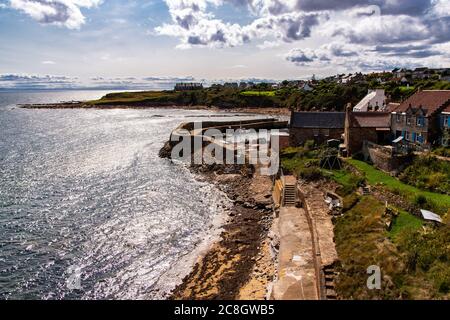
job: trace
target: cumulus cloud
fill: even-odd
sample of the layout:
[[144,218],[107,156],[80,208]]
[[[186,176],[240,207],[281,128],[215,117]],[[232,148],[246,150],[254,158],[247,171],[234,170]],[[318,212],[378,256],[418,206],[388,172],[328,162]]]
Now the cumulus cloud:
[[[312,37],[315,29],[319,29],[321,33],[330,38],[340,38],[343,42],[361,46],[360,50],[372,51],[373,47],[381,43],[403,45],[414,42],[427,41],[431,44],[443,43],[450,40],[450,12],[447,0],[276,0],[164,0],[168,6],[172,21],[156,28],[157,34],[180,38],[179,48],[190,48],[194,46],[223,47],[235,47],[255,40],[259,48],[264,49],[287,43],[296,42]],[[213,15],[213,9],[227,4],[236,6],[247,11],[255,18],[247,26],[223,21]],[[435,55],[437,51],[430,48],[426,50],[413,50],[403,54],[418,58]],[[303,50],[290,56],[290,61],[306,63],[313,57]],[[333,51],[332,56],[348,57],[357,55],[353,52],[336,46],[326,49]],[[391,52],[379,52],[386,55],[394,54],[395,50]],[[326,60],[322,53],[319,59]],[[316,48],[316,55],[320,50]]]
[[330,62],[337,63],[347,61],[351,58],[358,58],[359,54],[355,47],[336,42],[324,45],[316,49],[298,49],[300,48],[293,49],[284,56],[286,60],[302,66],[309,65],[326,65],[332,63]]
[[43,24],[51,24],[53,25],[64,26],[70,29],[79,29],[85,22],[85,18],[81,11],[82,8],[90,8],[97,6],[103,2],[103,0],[10,0],[10,7],[23,12],[35,20]]
[[[269,37],[281,39],[287,42],[300,40],[310,37],[314,27],[318,25],[321,19],[326,19],[326,13],[307,13],[293,10],[296,3],[292,1],[262,0],[254,1],[234,0],[230,1],[220,0],[165,0],[171,16],[172,22],[155,28],[157,34],[177,37],[182,41],[178,48],[188,48],[194,46],[225,47],[232,47],[244,44],[254,39],[260,40]],[[255,15],[255,19],[250,24],[244,25],[222,21],[214,16],[208,9],[222,5],[226,2],[246,7]]]

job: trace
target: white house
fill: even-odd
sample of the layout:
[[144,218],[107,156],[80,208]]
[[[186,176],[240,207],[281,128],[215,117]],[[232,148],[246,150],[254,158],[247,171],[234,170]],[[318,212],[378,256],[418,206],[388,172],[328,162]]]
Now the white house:
[[386,97],[384,89],[377,89],[375,90],[369,90],[368,94],[354,107],[353,111],[356,112],[366,112],[371,110],[375,110],[382,111],[386,108],[386,101],[387,97]]
[[306,83],[300,86],[300,88],[301,90],[309,92],[314,90],[315,89],[308,84],[310,83]]

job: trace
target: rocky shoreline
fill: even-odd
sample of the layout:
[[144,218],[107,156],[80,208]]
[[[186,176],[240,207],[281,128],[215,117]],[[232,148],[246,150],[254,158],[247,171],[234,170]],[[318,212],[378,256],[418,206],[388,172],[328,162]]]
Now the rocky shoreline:
[[266,298],[268,288],[275,274],[272,252],[270,246],[269,232],[272,226],[273,214],[273,208],[271,196],[271,177],[258,176],[252,167],[241,166],[205,165],[191,166],[191,171],[201,179],[217,185],[235,204],[229,212],[229,218],[223,228],[220,240],[212,246],[204,256],[200,257],[190,274],[183,279],[182,283],[173,290],[169,299],[174,300],[261,300]]

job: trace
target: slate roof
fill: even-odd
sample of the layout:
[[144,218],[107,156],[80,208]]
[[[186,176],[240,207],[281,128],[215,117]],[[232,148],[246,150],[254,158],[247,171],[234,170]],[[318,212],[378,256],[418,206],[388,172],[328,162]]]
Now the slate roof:
[[414,109],[418,109],[420,106],[424,110],[425,116],[429,116],[438,111],[447,104],[450,104],[450,90],[424,90],[416,93],[402,103],[400,105],[395,112],[406,112],[410,106]]
[[353,112],[351,115],[351,127],[372,128],[390,128],[391,113],[387,112]]
[[344,129],[345,123],[345,112],[294,112],[292,116],[291,123],[291,127],[296,128],[306,128],[329,129]]

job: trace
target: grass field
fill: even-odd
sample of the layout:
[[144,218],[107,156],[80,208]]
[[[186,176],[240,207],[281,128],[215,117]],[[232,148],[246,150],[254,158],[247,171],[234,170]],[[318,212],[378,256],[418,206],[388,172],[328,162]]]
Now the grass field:
[[393,177],[375,168],[371,165],[362,161],[351,159],[346,161],[363,173],[369,184],[373,185],[380,184],[384,185],[389,191],[398,192],[405,195],[409,200],[414,201],[419,196],[426,197],[427,201],[431,201],[434,205],[439,207],[441,212],[439,213],[444,213],[450,209],[450,196],[421,190],[417,188],[404,183]]
[[240,95],[245,96],[262,96],[273,97],[276,95],[276,91],[244,91],[240,93]]
[[93,100],[88,103],[92,105],[115,104],[121,104],[145,102],[160,101],[172,99],[176,98],[176,93],[172,91],[143,91],[141,92],[124,92],[107,94],[107,95],[98,100]]
[[418,230],[423,226],[424,222],[419,218],[409,213],[404,211],[400,211],[399,215],[396,217],[394,221],[391,229],[389,232],[389,236],[391,240],[395,241],[400,232],[406,229],[410,229],[413,231]]

